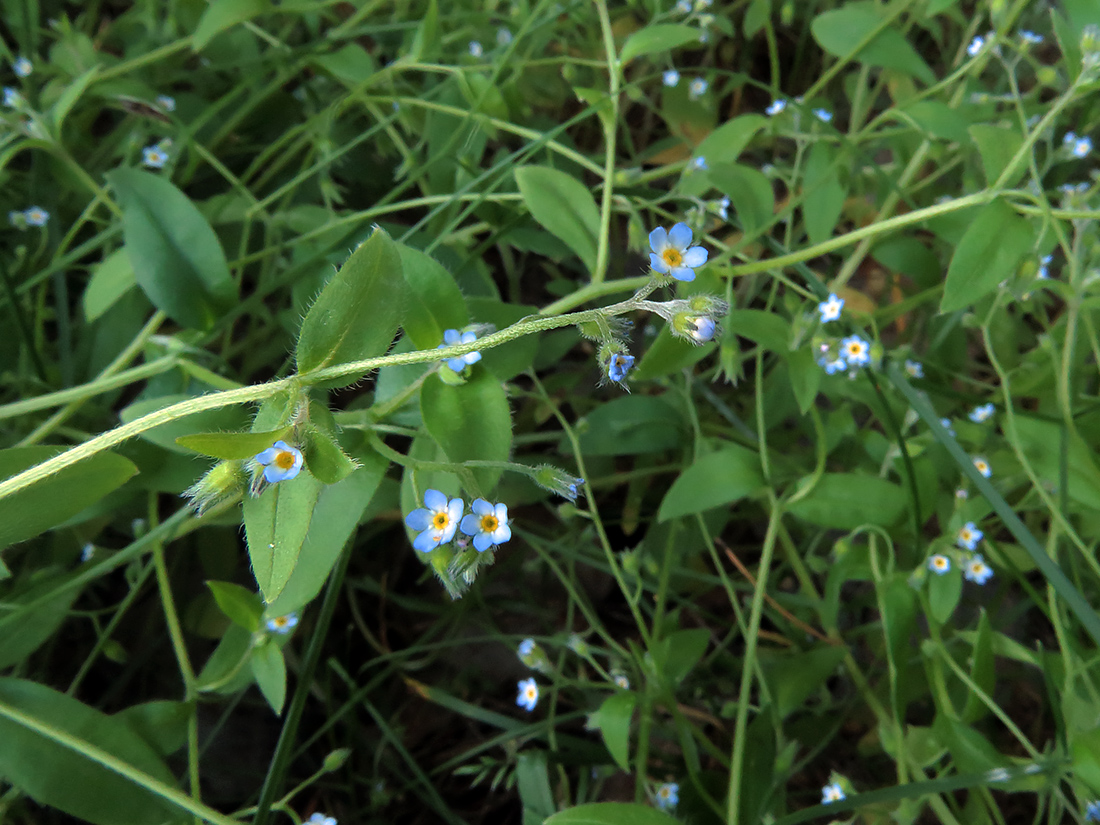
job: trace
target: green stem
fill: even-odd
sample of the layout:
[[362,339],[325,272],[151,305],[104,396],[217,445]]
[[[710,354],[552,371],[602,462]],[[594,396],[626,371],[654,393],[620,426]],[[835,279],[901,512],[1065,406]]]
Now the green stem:
[[614,186],[617,129],[619,110],[620,66],[615,46],[606,0],[597,0],[596,4],[603,36],[609,78],[610,112],[597,112],[603,126],[605,140],[605,158],[596,265],[590,281],[594,284],[602,283],[605,279],[609,260],[610,226]]

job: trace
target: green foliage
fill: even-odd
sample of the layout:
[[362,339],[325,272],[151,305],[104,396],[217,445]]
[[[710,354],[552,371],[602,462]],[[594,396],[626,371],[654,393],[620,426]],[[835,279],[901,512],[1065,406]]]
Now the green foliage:
[[525,166],[515,170],[515,178],[524,201],[532,216],[546,229],[566,244],[581,260],[588,270],[595,269],[598,242],[596,236],[599,214],[596,204],[589,191],[572,176],[556,169],[538,166]]

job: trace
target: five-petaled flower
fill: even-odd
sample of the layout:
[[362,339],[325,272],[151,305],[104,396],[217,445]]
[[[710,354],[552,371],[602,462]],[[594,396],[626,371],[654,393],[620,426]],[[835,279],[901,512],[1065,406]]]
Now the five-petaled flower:
[[518,682],[518,695],[516,701],[517,705],[524,708],[528,712],[533,711],[537,704],[539,696],[538,686],[534,678],[532,677]]
[[966,564],[965,568],[964,577],[968,580],[983,586],[993,575],[993,571],[984,561],[983,557],[979,554],[974,554]]
[[267,619],[265,625],[269,632],[285,635],[297,625],[299,621],[297,614],[292,612],[285,615],[273,617]]
[[24,56],[19,56],[13,61],[12,66],[14,73],[21,78],[29,76],[33,71],[33,65],[31,61]]
[[950,558],[942,554],[935,554],[928,560],[928,566],[931,571],[939,575],[943,575],[949,571],[951,566]]
[[870,346],[868,342],[857,335],[853,335],[841,340],[841,354],[851,366],[856,367],[866,366],[870,361]]
[[704,265],[708,258],[708,251],[700,246],[690,246],[693,236],[692,230],[687,224],[680,222],[674,225],[671,230],[666,231],[664,227],[656,227],[649,235],[651,249],[650,260],[652,269],[661,275],[671,275],[672,278],[683,281],[691,281],[695,279],[695,269]]
[[985,43],[985,38],[976,35],[968,45],[967,50],[967,54],[972,57],[976,56],[982,49]]
[[154,145],[143,148],[143,164],[150,168],[159,169],[164,167],[169,158],[168,154],[160,145]]
[[280,440],[275,442],[273,446],[254,456],[255,463],[264,467],[263,474],[264,480],[271,484],[292,479],[298,475],[303,465],[303,455],[301,451]]
[[847,364],[841,357],[831,358],[824,356],[820,356],[817,361],[818,365],[822,367],[828,375],[832,375],[838,372],[844,372],[847,368]]
[[973,460],[973,465],[983,477],[988,478],[991,476],[991,468],[987,460],[982,457],[975,457]]
[[1079,137],[1072,131],[1066,133],[1063,139],[1063,143],[1069,150],[1072,156],[1079,159],[1085,157],[1092,151],[1093,145],[1091,140],[1088,136]]
[[413,542],[413,547],[420,552],[430,552],[439,546],[450,542],[458,528],[464,507],[463,499],[455,498],[450,500],[440,491],[433,489],[427,489],[424,495],[425,507],[414,510],[406,516],[405,522],[408,527],[420,532]]
[[307,820],[307,825],[338,825],[337,819],[319,812],[315,812],[311,816],[309,820]]
[[966,522],[959,530],[956,538],[956,542],[959,546],[968,550],[973,551],[982,539],[984,534],[973,522]]
[[689,98],[696,99],[706,93],[709,85],[705,79],[701,78],[694,78],[689,85]]
[[776,99],[765,110],[767,115],[772,116],[776,115],[784,111],[787,105],[787,101],[784,99]]
[[822,108],[812,110],[812,112],[817,118],[823,122],[828,123],[833,119],[833,114],[829,110]]
[[22,213],[27,225],[39,227],[44,226],[48,221],[50,216],[49,212],[38,206],[31,206]]
[[475,58],[479,58],[483,56],[483,48],[479,41],[470,41],[468,47],[470,55]]
[[656,788],[655,797],[657,807],[661,810],[668,810],[676,807],[679,800],[678,794],[679,790],[678,783],[663,783]]
[[21,95],[14,87],[3,87],[3,103],[4,107],[13,108],[17,107],[24,101]]
[[[468,331],[461,333],[455,329],[449,329],[444,332],[444,342],[436,348],[440,349],[459,344],[471,343],[477,339],[476,332]],[[482,357],[480,352],[474,351],[453,358],[447,359],[445,363],[453,372],[460,372],[468,365],[478,362]]]
[[160,95],[156,97],[155,101],[160,108],[167,112],[174,112],[176,107],[176,102],[173,97],[166,95]]
[[473,545],[478,552],[483,552],[491,547],[508,541],[511,537],[511,531],[508,525],[507,506],[503,503],[493,504],[478,497],[471,505],[472,513],[468,514],[461,520],[460,528],[465,535],[473,536]]
[[839,782],[834,782],[823,787],[822,792],[822,804],[828,804],[843,800],[846,796]]
[[634,356],[619,353],[615,353],[609,358],[607,369],[607,376],[612,381],[621,382],[633,366],[635,362]]
[[663,73],[662,78],[663,84],[667,87],[674,87],[678,85],[680,78],[680,73],[674,69],[669,69]]
[[907,358],[904,363],[904,369],[909,376],[913,378],[924,378],[924,373],[922,363]]
[[993,403],[988,403],[974,408],[968,415],[969,419],[975,423],[982,423],[994,415],[995,408]]
[[817,308],[821,316],[821,322],[827,322],[834,321],[840,318],[841,312],[844,305],[844,300],[836,295],[831,293],[825,301],[819,303]]

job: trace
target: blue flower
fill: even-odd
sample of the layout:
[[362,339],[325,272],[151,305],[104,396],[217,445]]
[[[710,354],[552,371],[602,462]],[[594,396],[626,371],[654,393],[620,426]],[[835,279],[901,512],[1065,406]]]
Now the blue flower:
[[89,542],[83,546],[81,554],[81,562],[89,562],[93,557],[95,553],[95,546]]
[[168,161],[169,157],[166,151],[158,145],[143,148],[143,164],[150,168],[158,169],[163,168]]
[[856,367],[864,366],[870,363],[870,346],[868,342],[857,335],[853,335],[841,340],[841,353],[851,366]]
[[708,251],[700,246],[690,247],[693,235],[687,224],[681,222],[674,225],[669,232],[659,226],[650,232],[649,239],[651,248],[650,261],[654,271],[681,281],[691,281],[695,279],[694,269],[703,266],[708,258]]
[[528,712],[533,711],[537,704],[539,696],[539,690],[535,679],[532,677],[518,682],[519,692],[516,701],[517,705],[524,708]]
[[616,353],[610,357],[608,364],[607,371],[608,378],[612,381],[621,382],[633,366],[635,361],[634,356]]
[[993,403],[989,403],[976,407],[968,414],[968,418],[975,423],[982,423],[994,415],[995,408]]
[[19,106],[23,101],[22,95],[13,87],[3,87],[3,104],[5,107],[14,108]]
[[940,422],[944,429],[953,437],[956,435],[951,422],[949,418],[941,418]]
[[625,690],[629,690],[630,684],[628,677],[621,673],[616,673],[612,675],[613,683],[619,688]]
[[702,78],[694,78],[689,85],[689,98],[694,100],[705,94],[709,86],[708,82]]
[[307,820],[307,825],[338,825],[337,820],[333,817],[327,816],[319,812],[315,812],[311,816],[309,820]]
[[472,513],[468,514],[461,520],[460,528],[465,535],[473,536],[473,545],[478,552],[483,552],[491,547],[508,541],[511,537],[511,531],[508,525],[507,506],[501,503],[494,505],[483,499],[479,498],[474,500],[471,506]]
[[689,14],[692,10],[692,4],[691,0],[678,0],[676,7],[677,11],[683,14]]
[[828,375],[832,375],[838,372],[844,372],[847,368],[847,364],[842,358],[838,357],[831,359],[826,356],[820,356],[817,361],[818,365],[822,367]]
[[1091,139],[1087,137],[1079,137],[1072,131],[1065,134],[1063,141],[1064,145],[1068,147],[1072,156],[1076,158],[1084,158],[1092,151],[1093,145]]
[[1029,45],[1034,44],[1041,44],[1044,40],[1043,36],[1028,30],[1021,30],[1020,33],[1021,38],[1024,43]]
[[967,563],[965,568],[964,577],[968,580],[980,585],[984,585],[993,575],[993,571],[984,561],[983,557],[979,554],[975,554]]
[[31,61],[24,56],[19,56],[13,62],[12,67],[15,74],[19,77],[23,78],[29,76],[33,71],[33,65]]
[[967,47],[967,54],[972,57],[976,56],[982,49],[985,43],[985,39],[980,36],[975,36]]
[[[437,347],[439,349],[460,344],[470,343],[478,339],[475,332],[469,331],[462,333],[455,329],[449,329],[444,332],[444,342]],[[455,372],[461,372],[467,365],[475,363],[482,359],[481,352],[473,351],[461,356],[454,357],[446,360],[446,365]]]
[[956,543],[961,547],[971,551],[975,550],[976,546],[983,538],[983,533],[972,521],[964,524],[957,533]]
[[985,458],[981,457],[974,457],[973,462],[974,466],[983,477],[988,478],[991,476],[991,469],[989,464]]
[[1100,822],[1100,801],[1094,801],[1087,804],[1085,815],[1085,821],[1091,821]]
[[909,359],[904,362],[904,369],[909,376],[913,378],[924,378],[924,373],[922,363]]
[[675,808],[678,803],[678,793],[679,789],[677,783],[663,783],[656,788],[655,797],[657,808],[661,810],[667,810]]
[[706,316],[701,316],[690,320],[689,323],[693,328],[689,330],[689,334],[694,341],[700,344],[708,342],[713,339],[716,329],[715,321],[711,318]]
[[535,646],[535,641],[531,638],[522,640],[518,647],[518,654],[521,658],[529,656],[534,652]]
[[664,72],[662,76],[663,84],[667,87],[676,87],[680,79],[680,74],[676,69],[671,69]]
[[265,624],[268,631],[282,635],[289,633],[298,623],[299,619],[296,613],[290,613],[285,615],[274,617],[267,619]]
[[1052,259],[1052,255],[1048,254],[1040,259],[1040,265],[1037,272],[1037,279],[1049,279],[1049,265]]
[[254,457],[255,463],[264,467],[263,476],[268,483],[275,483],[295,478],[300,472],[303,462],[303,454],[299,449],[290,446],[285,442],[281,440],[275,442],[273,446],[263,451]]
[[718,213],[723,220],[728,220],[728,210],[731,204],[730,198],[727,196],[723,196],[718,205]]
[[841,786],[837,781],[823,787],[822,792],[822,804],[828,804],[843,800],[846,796]]
[[39,227],[46,225],[50,217],[50,213],[38,206],[31,206],[22,213],[28,225]]
[[509,45],[513,40],[513,34],[508,28],[502,27],[497,32],[496,38],[498,45],[505,46]]
[[166,95],[161,95],[156,97],[156,102],[165,112],[174,112],[176,107],[176,102],[173,97]]
[[830,294],[826,301],[819,303],[817,308],[820,313],[822,322],[828,322],[838,320],[845,302],[835,294]]
[[441,545],[450,542],[459,526],[459,521],[465,506],[461,499],[455,498],[448,501],[446,496],[438,490],[428,489],[424,495],[425,507],[414,510],[406,516],[405,523],[409,528],[420,532],[413,542],[413,547],[420,552],[429,552]]
[[936,554],[928,559],[928,566],[931,571],[939,575],[944,575],[950,570],[951,564],[950,559],[946,556],[942,554]]
[[468,47],[470,55],[475,58],[481,58],[483,55],[483,48],[479,41],[470,41]]
[[812,110],[812,112],[817,118],[823,122],[828,123],[833,119],[833,114],[826,109],[822,108]]
[[707,162],[705,157],[701,156],[693,159],[691,164],[693,169],[698,170],[705,170],[709,169]]
[[787,101],[784,99],[776,99],[765,110],[767,115],[772,116],[776,115],[784,111],[787,105]]

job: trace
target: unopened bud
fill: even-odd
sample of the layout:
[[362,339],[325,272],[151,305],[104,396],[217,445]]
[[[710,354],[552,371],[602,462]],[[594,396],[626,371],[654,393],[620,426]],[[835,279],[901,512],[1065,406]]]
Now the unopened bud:
[[243,490],[247,484],[247,477],[240,461],[229,460],[217,462],[201,479],[186,490],[181,495],[191,500],[190,504],[200,517],[208,510],[232,498]]
[[570,501],[575,501],[584,482],[583,478],[575,477],[556,467],[544,464],[537,467],[532,479],[542,488],[568,499]]

